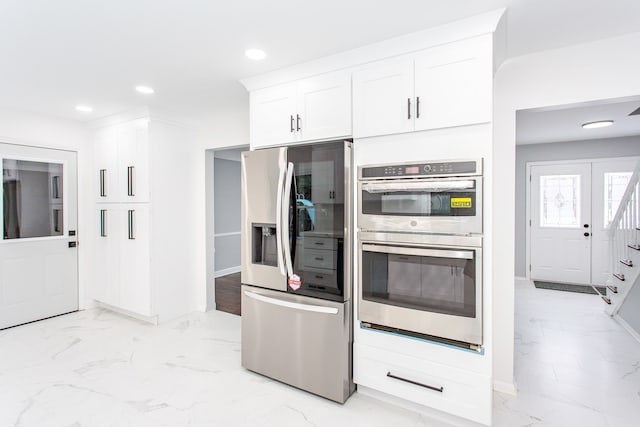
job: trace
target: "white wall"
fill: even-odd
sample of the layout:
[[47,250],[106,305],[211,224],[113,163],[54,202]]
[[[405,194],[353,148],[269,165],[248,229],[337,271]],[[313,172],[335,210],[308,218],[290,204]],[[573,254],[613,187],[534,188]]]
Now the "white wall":
[[90,186],[91,180],[82,177],[90,177],[93,159],[93,154],[89,131],[83,123],[24,112],[6,109],[0,109],[0,142],[59,149],[63,149],[77,152],[78,176],[78,239],[80,243],[78,247],[79,267],[79,301],[81,309],[92,306],[92,300],[86,296],[89,278],[93,263],[91,240],[85,237],[90,229],[92,221],[92,194]]
[[230,110],[213,117],[200,132],[198,137],[201,154],[201,160],[197,166],[197,172],[200,177],[200,186],[199,190],[203,196],[202,201],[202,207],[194,218],[198,223],[201,230],[202,240],[199,247],[203,248],[204,263],[202,269],[203,281],[207,287],[203,287],[201,296],[202,310],[215,309],[214,293],[215,261],[214,255],[215,245],[214,214],[215,210],[214,195],[214,149],[248,146],[249,142],[249,116],[248,93],[245,105],[241,109]]
[[217,274],[221,274],[223,271],[240,267],[241,263],[241,223],[240,219],[241,213],[241,162],[219,158],[216,151],[214,165],[214,203],[215,209],[214,213],[215,245],[216,250],[214,255],[215,263],[214,267]]
[[503,64],[496,75],[494,114],[493,181],[494,237],[493,267],[494,275],[494,383],[497,389],[508,391],[513,384],[514,294],[515,180],[515,131],[517,110],[636,95],[640,94],[640,56],[637,52],[640,45],[640,32],[630,35],[513,58]]
[[515,276],[526,277],[526,166],[526,162],[607,158],[633,156],[640,156],[640,136],[604,139],[538,144],[518,145],[516,149],[516,177],[515,238]]

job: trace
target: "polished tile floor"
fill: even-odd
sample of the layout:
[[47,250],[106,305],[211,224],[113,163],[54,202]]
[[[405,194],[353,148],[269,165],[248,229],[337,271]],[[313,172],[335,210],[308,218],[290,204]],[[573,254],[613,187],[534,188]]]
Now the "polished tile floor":
[[[223,312],[198,313],[157,328],[98,308],[0,331],[0,426],[364,426],[440,426],[444,425],[418,414],[356,394],[342,406],[246,371],[240,367],[240,318]],[[528,285],[518,285],[516,295],[516,372],[519,394],[513,397],[496,393],[494,401],[494,426],[637,426],[640,419],[640,345],[603,313],[600,300],[595,296],[536,289]]]

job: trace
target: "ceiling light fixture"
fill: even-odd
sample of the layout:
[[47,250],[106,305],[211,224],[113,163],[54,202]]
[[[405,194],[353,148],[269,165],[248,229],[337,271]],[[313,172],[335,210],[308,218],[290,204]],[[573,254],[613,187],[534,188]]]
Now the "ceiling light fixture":
[[154,93],[154,89],[150,87],[146,86],[136,86],[136,91],[143,94],[152,94]]
[[77,107],[76,105],[76,110],[81,112],[88,113],[92,112],[93,110],[93,108],[89,106],[85,105],[78,105]]
[[605,127],[612,125],[615,122],[612,120],[601,120],[603,121],[598,121],[590,122],[582,124],[582,128],[587,129],[593,129]]
[[246,57],[253,60],[261,60],[265,58],[267,54],[263,51],[259,49],[249,49],[245,51],[245,53]]

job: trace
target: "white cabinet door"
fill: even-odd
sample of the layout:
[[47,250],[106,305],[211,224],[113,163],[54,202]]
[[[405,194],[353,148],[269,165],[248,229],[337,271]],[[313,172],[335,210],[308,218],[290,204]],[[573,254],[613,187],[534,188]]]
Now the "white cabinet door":
[[127,202],[145,202],[149,201],[149,170],[148,166],[149,162],[148,126],[146,120],[138,120],[123,125],[119,128],[118,141],[118,194],[120,195],[118,201]]
[[306,79],[299,82],[298,87],[297,115],[299,115],[300,139],[305,141],[344,137],[351,135],[351,83],[350,74],[346,72],[339,72]]
[[134,204],[132,205],[121,205],[120,210],[121,225],[119,230],[112,231],[119,234],[120,245],[119,256],[119,284],[120,302],[118,306],[126,310],[146,316],[151,316],[151,291],[149,275],[150,260],[149,255],[150,235],[149,225],[150,217],[148,204]]
[[297,93],[295,84],[286,84],[253,91],[250,95],[250,143],[252,148],[279,145],[296,141],[298,133],[296,119],[296,103]]
[[370,68],[355,72],[353,76],[353,136],[357,138],[413,131],[414,125],[414,107],[413,102],[414,88],[413,59],[408,59],[384,61]]
[[415,81],[416,111],[415,130],[422,130],[464,125],[491,121],[492,113],[492,43],[490,35],[448,44],[429,49],[415,59]]
[[119,187],[117,179],[118,175],[117,171],[118,167],[118,143],[117,131],[113,128],[106,128],[99,130],[96,134],[94,144],[95,149],[94,153],[95,175],[94,193],[96,196],[96,201],[100,203],[110,203],[116,201],[117,197],[116,193]]
[[121,213],[118,205],[104,204],[100,204],[96,206],[95,215],[95,219],[97,223],[95,236],[94,240],[95,244],[95,260],[93,290],[93,298],[99,301],[114,306],[118,306],[120,301],[120,291],[118,283],[119,278],[118,274],[119,268],[119,236],[117,232],[122,227],[121,220]]

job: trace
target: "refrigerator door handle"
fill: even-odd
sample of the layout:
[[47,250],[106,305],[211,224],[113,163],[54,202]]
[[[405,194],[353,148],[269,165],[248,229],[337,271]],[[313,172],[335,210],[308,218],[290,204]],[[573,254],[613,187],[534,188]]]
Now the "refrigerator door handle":
[[291,277],[293,273],[290,242],[289,239],[289,226],[288,228],[290,206],[289,206],[291,194],[291,188],[294,171],[294,166],[292,162],[289,162],[287,168],[281,212],[281,227],[280,229],[287,275],[287,277]]
[[298,310],[305,311],[328,314],[338,314],[338,309],[334,307],[328,307],[315,305],[311,305],[287,301],[269,297],[248,291],[244,291],[245,296],[266,303],[279,306]]
[[286,168],[280,166],[279,175],[277,186],[276,219],[276,252],[280,255],[280,259],[278,261],[278,266],[281,274],[286,276],[286,269],[283,254],[283,241],[282,237],[283,221],[282,215],[283,205],[282,207],[283,199],[284,184],[286,172]]

